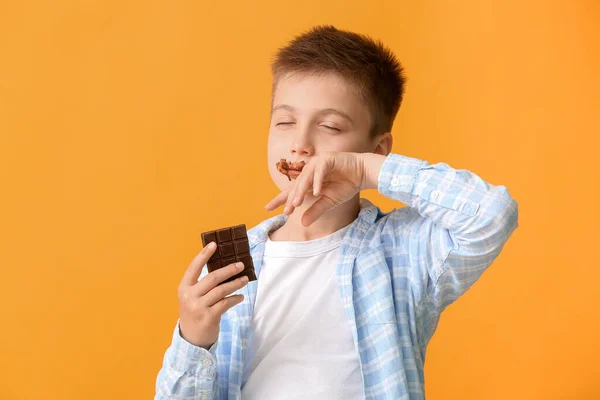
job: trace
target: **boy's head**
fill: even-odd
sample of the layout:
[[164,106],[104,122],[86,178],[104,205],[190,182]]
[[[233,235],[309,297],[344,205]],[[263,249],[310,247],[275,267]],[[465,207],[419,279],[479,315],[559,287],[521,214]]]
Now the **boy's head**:
[[287,178],[277,171],[275,165],[282,157],[292,162],[309,161],[312,156],[331,151],[372,152],[386,155],[391,151],[392,140],[390,132],[403,97],[405,80],[402,67],[390,50],[366,36],[336,29],[330,25],[315,28],[297,37],[278,51],[272,65],[273,89],[268,161],[270,174],[277,186],[283,190],[289,183]]

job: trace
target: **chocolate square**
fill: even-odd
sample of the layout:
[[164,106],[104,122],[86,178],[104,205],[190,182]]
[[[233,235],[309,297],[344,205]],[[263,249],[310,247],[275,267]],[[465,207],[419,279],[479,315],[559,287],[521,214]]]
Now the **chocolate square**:
[[248,265],[252,265],[252,269],[253,267],[253,265],[251,257],[249,254],[244,254],[246,255],[238,255],[237,257],[240,262],[244,262],[243,263],[248,269]]
[[210,270],[214,270],[220,268],[221,268],[221,261],[217,259],[216,261],[212,261],[212,263],[209,259],[209,262],[207,264],[208,269]]
[[233,240],[242,239],[247,238],[247,234],[246,230],[245,225],[240,225],[242,226],[237,226],[232,228],[232,232]]
[[233,243],[223,243],[218,245],[220,253],[220,256],[223,258],[227,257],[231,257],[235,255]]
[[236,240],[234,243],[235,250],[235,254],[238,255],[246,253],[249,253],[249,244],[247,240]]
[[206,240],[207,243],[213,242],[217,242],[216,233],[214,232],[207,232],[203,234],[203,240]]
[[224,228],[226,229],[221,229],[216,231],[216,233],[217,239],[219,243],[232,241],[232,237],[231,228]]

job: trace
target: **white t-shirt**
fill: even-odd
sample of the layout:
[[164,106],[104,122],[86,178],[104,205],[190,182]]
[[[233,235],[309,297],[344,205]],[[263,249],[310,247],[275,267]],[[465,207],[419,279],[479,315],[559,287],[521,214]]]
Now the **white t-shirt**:
[[305,242],[273,241],[267,239],[258,284],[257,293],[252,320],[252,330],[242,380],[242,400],[294,399],[331,400],[364,399],[363,382],[357,350],[352,338],[351,326],[345,313],[338,288],[336,274],[339,247],[350,224],[328,236]]

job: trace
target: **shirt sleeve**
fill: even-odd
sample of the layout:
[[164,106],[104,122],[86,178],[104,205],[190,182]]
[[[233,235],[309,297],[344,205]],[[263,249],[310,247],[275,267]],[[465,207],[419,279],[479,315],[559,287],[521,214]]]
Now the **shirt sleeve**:
[[204,400],[215,399],[219,398],[217,379],[217,365],[216,352],[217,342],[208,350],[191,344],[181,337],[178,319],[173,335],[171,344],[164,355],[162,367],[158,374],[156,385],[156,391],[155,400],[177,399],[184,400]]
[[385,159],[378,177],[378,191],[386,197],[400,201],[418,212],[422,218],[410,227],[405,227],[400,213],[390,218],[393,228],[408,234],[408,250],[411,268],[423,269],[411,275],[422,277],[414,283],[421,286],[415,292],[421,294],[417,298],[417,312],[422,312],[425,319],[425,331],[431,336],[436,327],[438,315],[469,288],[495,259],[512,233],[518,226],[518,205],[504,186],[495,186],[486,182],[472,172],[454,169],[444,163],[431,165],[426,161],[391,153]]

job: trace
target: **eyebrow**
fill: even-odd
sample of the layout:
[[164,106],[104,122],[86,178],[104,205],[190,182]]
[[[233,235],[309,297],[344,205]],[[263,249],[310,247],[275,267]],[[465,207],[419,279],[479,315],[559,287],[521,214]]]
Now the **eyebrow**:
[[[324,109],[318,110],[318,114],[323,115],[332,114],[337,115],[347,120],[351,123],[353,123],[352,118],[347,114],[340,110],[333,108],[328,108]],[[289,105],[284,104],[280,104],[273,107],[271,113],[272,115],[276,111],[281,110],[285,110],[291,112],[296,112],[297,110],[293,107]]]
[[275,111],[281,110],[279,109],[285,110],[290,112],[294,112],[297,110],[293,107],[285,104],[280,104],[278,105],[273,107],[271,111],[272,115]]

